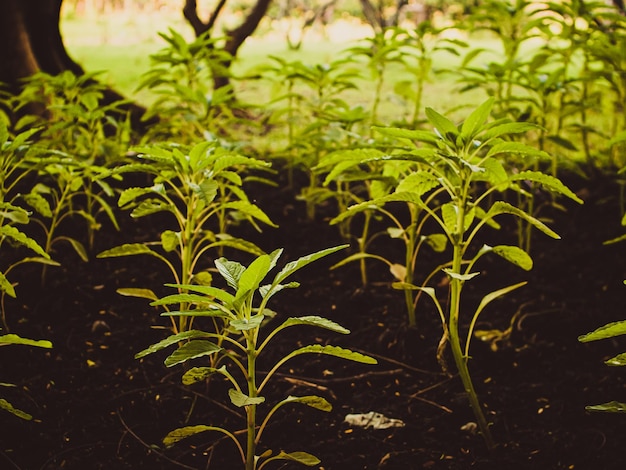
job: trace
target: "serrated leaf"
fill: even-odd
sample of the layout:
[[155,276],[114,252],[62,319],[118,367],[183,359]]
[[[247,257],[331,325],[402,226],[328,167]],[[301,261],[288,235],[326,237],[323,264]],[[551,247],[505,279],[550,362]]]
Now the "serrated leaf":
[[531,270],[533,266],[533,261],[531,257],[522,249],[516,246],[499,245],[492,248],[492,252],[505,259],[515,265],[527,271]]
[[206,337],[208,333],[198,330],[188,330],[168,337],[152,345],[136,354],[134,355],[135,359],[138,359],[161,350],[171,345],[176,344],[182,341],[195,338]]
[[585,409],[589,411],[600,412],[604,412],[621,413],[626,412],[626,403],[623,403],[615,401],[611,401],[603,404],[586,406]]
[[329,355],[357,362],[368,364],[377,364],[377,360],[369,356],[337,346],[314,344],[316,345],[311,345],[300,348],[290,353],[291,357],[302,354],[313,353]]
[[252,405],[257,405],[263,403],[266,399],[263,397],[250,397],[239,391],[235,389],[229,389],[228,394],[233,405],[238,407],[242,407]]
[[170,447],[180,441],[188,437],[207,431],[219,431],[223,432],[222,428],[213,427],[215,426],[199,425],[192,426],[188,426],[176,429],[168,433],[166,437],[163,439],[163,443],[166,447]]
[[180,347],[169,356],[168,356],[164,362],[167,368],[187,361],[193,359],[217,353],[223,349],[209,340],[191,340]]
[[292,461],[297,462],[303,465],[311,467],[320,464],[321,460],[309,453],[301,451],[287,453],[281,450],[273,459],[278,459]]
[[104,251],[98,254],[96,258],[116,257],[138,255],[143,254],[147,254],[155,256],[158,254],[152,250],[147,246],[143,244],[137,243],[132,243],[130,244],[124,244]]
[[492,107],[493,107],[494,99],[490,98],[477,107],[466,119],[461,126],[461,134],[465,141],[470,141],[484,124],[486,123],[490,115]]
[[159,200],[152,199],[143,201],[136,207],[132,210],[130,215],[134,218],[138,218],[160,212],[167,211],[175,213],[177,208],[172,204],[167,203]]
[[535,156],[539,158],[546,159],[550,158],[549,154],[534,147],[519,142],[507,141],[500,142],[492,146],[487,153],[487,157],[491,157],[505,153],[509,153],[530,156]]
[[216,373],[223,373],[227,368],[223,366],[219,369],[211,367],[194,367],[185,372],[182,377],[182,383],[185,385],[190,385],[204,380],[210,376]]
[[621,320],[623,321],[612,322],[600,327],[593,331],[584,335],[578,337],[579,342],[587,342],[610,338],[626,334],[626,320]]
[[311,263],[321,258],[329,255],[343,249],[347,248],[349,245],[346,244],[322,250],[312,254],[304,256],[295,261],[287,263],[283,268],[276,276],[272,284],[274,286],[278,284],[298,270]]
[[458,134],[458,128],[446,117],[434,110],[433,108],[427,107],[425,113],[429,121],[435,128],[438,132],[441,137],[453,142],[455,141],[450,139],[453,135],[455,139]]
[[325,398],[318,396],[311,395],[309,396],[289,396],[283,400],[282,400],[281,404],[295,403],[299,403],[322,411],[329,412],[332,410],[332,405]]
[[325,318],[318,316],[305,316],[301,317],[292,317],[287,319],[281,326],[281,328],[286,328],[291,326],[300,325],[304,325],[315,326],[323,328],[337,333],[344,334],[349,334],[350,331],[337,323]]
[[144,298],[150,300],[158,300],[158,298],[154,292],[150,289],[142,288],[120,288],[115,291],[121,295],[131,297]]
[[274,223],[273,223],[265,213],[257,206],[249,202],[245,201],[233,201],[231,202],[225,203],[220,206],[226,209],[235,210],[245,215],[256,219],[272,227],[279,227]]
[[551,175],[536,171],[527,170],[510,176],[510,181],[531,181],[535,183],[538,183],[547,188],[548,190],[562,194],[579,203],[583,203],[583,201],[557,178]]
[[264,314],[259,314],[251,317],[249,320],[245,319],[241,319],[231,320],[229,324],[231,327],[238,331],[245,331],[257,328],[262,324],[264,318]]
[[10,238],[14,241],[30,249],[39,255],[45,258],[51,258],[44,250],[36,241],[29,237],[25,234],[14,227],[9,225],[4,225],[0,227],[0,236],[5,236]]
[[35,192],[31,192],[31,193],[24,195],[23,198],[27,204],[35,210],[39,214],[44,217],[51,218],[53,215],[49,201],[40,194]]
[[522,210],[508,203],[501,201],[496,201],[485,215],[485,218],[492,218],[501,214],[511,214],[523,219],[545,234],[556,239],[560,239],[560,236],[536,218],[529,215]]
[[226,281],[229,286],[236,290],[238,289],[239,281],[242,274],[246,268],[241,264],[237,262],[227,260],[227,259],[223,257],[216,259],[214,263],[217,269],[220,274]]
[[7,334],[5,335],[0,335],[0,344],[28,345],[29,346],[45,348],[52,348],[53,346],[51,342],[47,340],[34,340],[21,337],[15,334]]
[[164,284],[168,287],[172,287],[182,289],[186,291],[195,292],[205,295],[210,298],[206,300],[208,301],[212,300],[212,298],[216,298],[222,302],[228,307],[232,306],[235,299],[233,295],[229,293],[222,289],[211,286],[195,285],[169,284]]
[[148,188],[138,187],[134,187],[125,189],[120,195],[118,201],[118,206],[122,207],[140,197],[146,194],[153,194],[156,192],[154,187]]
[[188,303],[193,304],[205,304],[209,303],[210,299],[204,296],[199,295],[195,294],[183,293],[165,296],[150,303],[151,306],[169,305],[176,304]]

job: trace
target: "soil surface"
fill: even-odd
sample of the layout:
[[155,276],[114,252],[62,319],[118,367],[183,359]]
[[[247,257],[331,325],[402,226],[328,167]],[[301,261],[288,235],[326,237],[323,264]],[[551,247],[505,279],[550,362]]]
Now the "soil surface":
[[[472,341],[470,368],[498,447],[490,453],[475,428],[473,416],[458,376],[444,374],[435,356],[442,329],[432,302],[422,298],[417,308],[418,327],[408,328],[402,292],[390,288],[391,276],[383,264],[369,263],[370,284],[363,288],[356,264],[332,270],[328,268],[342,258],[341,252],[298,271],[299,288],[281,292],[270,307],[278,313],[276,321],[289,316],[318,315],[329,318],[352,330],[349,336],[309,327],[291,328],[258,363],[262,371],[291,349],[311,343],[333,344],[370,354],[379,360],[375,366],[310,355],[288,363],[264,393],[268,404],[290,395],[321,395],[334,405],[330,413],[295,405],[278,412],[263,435],[260,450],[308,451],[323,461],[314,468],[340,470],[385,469],[624,469],[625,418],[619,414],[588,413],[584,405],[626,399],[626,372],[603,365],[603,361],[626,350],[624,338],[581,345],[576,337],[609,322],[626,318],[626,244],[603,245],[603,241],[620,235],[619,187],[610,180],[571,178],[567,182],[586,202],[582,206],[562,200],[565,211],[547,206],[541,214],[563,238],[556,241],[536,231],[532,241],[533,270],[527,273],[493,257],[480,262],[481,276],[467,285],[466,306],[475,306],[484,294],[525,279],[529,284],[491,304],[481,316],[479,329],[510,330],[496,343]],[[217,379],[187,387],[181,384],[182,367],[165,368],[163,361],[171,349],[136,360],[134,354],[168,335],[168,320],[146,301],[117,295],[119,287],[148,287],[161,294],[169,293],[162,285],[172,280],[156,259],[144,257],[97,259],[94,254],[119,244],[153,239],[169,221],[147,218],[134,220],[120,212],[120,233],[105,223],[96,236],[91,262],[85,263],[60,243],[55,256],[64,266],[49,269],[42,287],[40,266],[26,264],[10,274],[17,283],[18,300],[6,299],[7,320],[11,331],[25,337],[52,340],[53,350],[16,346],[0,348],[1,381],[18,385],[0,391],[13,405],[34,415],[34,421],[23,421],[4,412],[0,418],[0,468],[30,470],[242,469],[234,444],[209,431],[165,449],[161,441],[168,432],[186,424],[220,425],[234,431],[246,427],[241,411],[230,406],[226,384]],[[307,221],[303,204],[289,191],[252,185],[246,190],[280,227],[258,233],[246,226],[232,230],[268,251],[283,247],[282,263],[343,242],[336,228],[327,224],[333,207],[320,208],[316,221]],[[385,429],[360,428],[343,422],[347,414],[373,411],[403,422],[404,426]],[[502,218],[503,230],[486,233],[490,243],[515,244],[514,221]],[[382,237],[372,251],[398,262],[402,260],[402,245]],[[439,260],[425,250],[417,271],[424,277]],[[84,238],[79,220],[74,227],[64,226],[65,231]],[[276,463],[265,468],[305,468],[293,463]],[[248,263],[246,256],[229,253],[228,258]]]

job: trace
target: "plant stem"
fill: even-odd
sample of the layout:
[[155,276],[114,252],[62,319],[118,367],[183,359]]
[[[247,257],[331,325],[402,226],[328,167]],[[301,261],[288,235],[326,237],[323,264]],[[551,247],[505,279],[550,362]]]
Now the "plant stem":
[[[464,281],[459,278],[452,277],[450,281],[449,339],[454,359],[467,396],[481,432],[489,450],[493,449],[495,445],[480,403],[472,382],[468,366],[468,358],[464,354],[461,345],[459,330],[460,302],[462,289]],[[453,257],[452,272],[458,275],[462,274],[462,263],[464,251],[464,244],[463,235],[464,229],[465,209],[464,198],[461,203],[457,205],[457,226],[453,238]]]
[[[247,426],[246,466],[246,470],[255,470],[256,434],[256,404],[251,404],[246,406]],[[247,351],[248,371],[247,375],[248,391],[248,396],[254,399],[257,395],[257,391],[255,379],[255,367],[257,351],[251,338],[247,338]]]

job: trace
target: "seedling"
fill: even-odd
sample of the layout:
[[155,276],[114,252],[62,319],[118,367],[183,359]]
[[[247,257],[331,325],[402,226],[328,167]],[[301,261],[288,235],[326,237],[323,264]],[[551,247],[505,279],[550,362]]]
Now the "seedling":
[[168,368],[194,359],[216,355],[233,364],[234,372],[226,367],[194,367],[187,370],[181,379],[187,386],[219,373],[233,385],[228,393],[231,403],[238,408],[244,408],[246,416],[245,443],[239,441],[237,433],[214,424],[205,424],[183,427],[170,432],[163,441],[166,446],[170,446],[188,437],[202,432],[213,431],[225,434],[235,445],[246,470],[263,469],[270,461],[281,460],[293,461],[309,466],[315,466],[321,461],[307,452],[281,452],[274,454],[269,450],[257,455],[256,450],[262,435],[273,415],[283,407],[297,402],[324,411],[329,411],[332,405],[320,396],[289,396],[270,407],[261,421],[257,414],[266,402],[266,397],[260,394],[279,368],[291,359],[304,354],[324,354],[367,364],[376,364],[376,359],[337,346],[314,344],[297,348],[280,358],[261,379],[256,363],[271,346],[271,341],[278,333],[292,326],[315,326],[342,334],[349,334],[348,330],[333,321],[317,316],[291,317],[272,329],[266,336],[261,336],[273,314],[268,307],[269,300],[282,289],[299,287],[297,282],[285,282],[292,274],[312,262],[346,247],[340,246],[317,252],[286,264],[269,284],[263,284],[265,278],[276,265],[283,249],[257,257],[248,267],[224,258],[215,261],[216,268],[234,294],[213,286],[183,285],[170,285],[189,293],[170,296],[151,303],[155,305],[180,304],[182,300],[191,308],[183,311],[170,311],[167,316],[220,317],[236,338],[213,332],[192,330],[174,335],[138,353],[135,357],[140,358],[175,344],[180,345],[164,362]]
[[[156,145],[137,148],[137,162],[124,165],[112,171],[116,174],[142,172],[153,176],[153,184],[143,187],[128,188],[121,193],[118,204],[122,208],[131,210],[131,217],[140,218],[159,213],[164,213],[174,217],[175,225],[161,232],[159,241],[125,244],[99,253],[99,258],[138,255],[147,255],[157,258],[167,266],[176,284],[187,285],[193,283],[207,285],[211,283],[211,272],[199,264],[206,254],[214,250],[220,255],[223,248],[227,247],[258,255],[264,252],[253,243],[228,235],[228,227],[245,219],[258,229],[256,221],[275,226],[263,211],[249,200],[241,187],[243,183],[242,173],[251,169],[263,169],[270,164],[240,154],[225,147],[218,140],[210,140],[196,145],[190,149],[174,145]],[[154,300],[158,298],[150,289],[121,289],[120,293]],[[175,332],[182,332],[188,329],[187,317],[182,316],[179,323],[171,322]],[[180,309],[186,309],[184,301]]]

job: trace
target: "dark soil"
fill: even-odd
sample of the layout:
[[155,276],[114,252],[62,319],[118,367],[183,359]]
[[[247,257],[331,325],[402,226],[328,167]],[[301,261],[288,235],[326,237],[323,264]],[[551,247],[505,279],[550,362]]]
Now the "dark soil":
[[[576,337],[604,324],[625,318],[626,244],[602,245],[603,241],[621,235],[618,186],[611,181],[572,179],[568,183],[587,201],[582,207],[565,201],[566,211],[546,209],[543,214],[563,239],[555,241],[537,232],[533,239],[534,270],[526,273],[493,258],[480,263],[482,275],[468,286],[467,305],[475,305],[483,294],[524,279],[528,285],[493,303],[483,314],[480,328],[505,330],[519,310],[510,335],[493,346],[474,340],[470,368],[498,445],[491,454],[470,424],[474,419],[458,377],[443,374],[434,354],[442,332],[437,314],[427,298],[419,302],[417,328],[408,328],[402,292],[391,289],[385,265],[370,264],[371,286],[361,287],[357,265],[329,271],[329,266],[342,258],[339,253],[299,271],[300,288],[280,293],[272,306],[279,316],[324,315],[353,331],[346,336],[308,327],[294,328],[276,341],[274,350],[258,364],[262,370],[293,347],[316,342],[334,344],[371,354],[380,361],[376,367],[312,355],[289,363],[264,394],[270,404],[288,395],[320,394],[334,405],[329,414],[301,406],[280,411],[263,436],[260,450],[308,451],[323,460],[319,468],[339,470],[384,469],[623,469],[626,422],[622,415],[586,412],[585,405],[625,399],[625,371],[605,366],[602,361],[626,350],[624,339],[583,344]],[[29,265],[12,272],[12,279],[19,282],[17,301],[6,300],[10,330],[25,337],[52,340],[53,350],[14,346],[0,349],[1,381],[18,385],[0,390],[5,398],[36,418],[26,422],[3,412],[0,431],[0,468],[25,470],[218,469],[242,469],[234,444],[214,433],[204,433],[166,450],[160,441],[170,431],[187,423],[220,425],[236,431],[245,427],[241,412],[228,406],[227,386],[219,380],[184,388],[180,382],[182,367],[166,368],[162,363],[170,349],[136,361],[133,354],[168,335],[167,322],[147,301],[117,295],[118,287],[149,287],[165,294],[161,286],[171,280],[158,262],[142,257],[92,260],[86,264],[59,244],[55,256],[64,266],[50,270],[42,288],[39,266]],[[335,228],[326,223],[331,210],[322,208],[317,222],[304,221],[304,207],[290,192],[253,186],[248,190],[281,228],[257,233],[244,227],[238,232],[268,251],[284,247],[283,262],[342,242]],[[106,223],[97,235],[93,254],[119,244],[150,239],[160,228],[120,213],[123,230],[117,233]],[[344,423],[345,414],[373,411],[404,421],[406,426],[382,430],[351,427]],[[375,251],[400,262],[401,245],[382,238]],[[488,234],[497,243],[515,243],[513,227]],[[425,252],[419,268],[424,275],[432,269],[436,260]],[[250,260],[236,253],[227,256],[246,263]],[[268,468],[303,468],[291,463]]]

